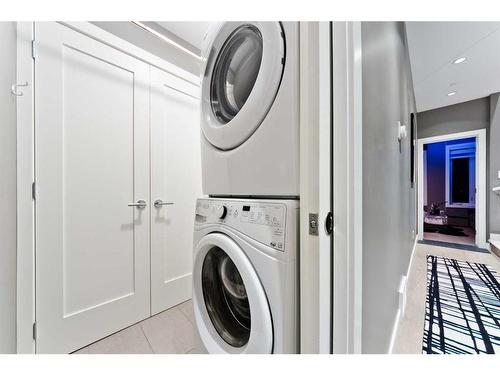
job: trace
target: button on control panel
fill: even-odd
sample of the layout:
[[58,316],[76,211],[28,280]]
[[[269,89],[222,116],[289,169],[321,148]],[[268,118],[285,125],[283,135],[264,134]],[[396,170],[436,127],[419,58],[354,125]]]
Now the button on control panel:
[[277,203],[255,202],[231,200],[230,201],[203,199],[197,201],[195,222],[198,224],[223,224],[235,229],[244,234],[268,246],[281,251],[285,251],[285,230],[286,208],[284,204]]

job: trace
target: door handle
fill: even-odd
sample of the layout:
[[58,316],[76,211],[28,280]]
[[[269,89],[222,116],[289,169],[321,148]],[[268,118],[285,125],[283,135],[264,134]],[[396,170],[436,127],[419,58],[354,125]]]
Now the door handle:
[[147,204],[145,200],[139,200],[135,203],[129,203],[128,206],[131,207],[144,208],[148,205]]
[[154,205],[157,208],[159,208],[163,206],[174,205],[174,203],[172,202],[164,202],[160,199],[156,199],[158,200],[155,200]]

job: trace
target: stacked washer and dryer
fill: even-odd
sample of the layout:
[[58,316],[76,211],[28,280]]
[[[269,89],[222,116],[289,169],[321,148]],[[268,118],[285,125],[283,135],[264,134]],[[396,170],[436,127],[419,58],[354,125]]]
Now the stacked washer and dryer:
[[196,326],[201,349],[210,353],[297,353],[299,346],[298,296],[299,194],[299,23],[287,22],[228,22],[214,24],[206,34],[202,51],[202,99],[201,108],[203,193],[210,197],[197,200],[194,232],[193,303]]

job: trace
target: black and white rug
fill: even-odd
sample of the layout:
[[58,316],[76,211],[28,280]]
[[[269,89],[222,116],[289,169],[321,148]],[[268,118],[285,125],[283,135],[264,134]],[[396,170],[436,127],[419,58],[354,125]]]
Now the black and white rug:
[[427,288],[426,311],[423,345],[423,353],[431,354],[500,353],[500,278],[492,267],[484,264],[472,263],[428,255],[427,260]]

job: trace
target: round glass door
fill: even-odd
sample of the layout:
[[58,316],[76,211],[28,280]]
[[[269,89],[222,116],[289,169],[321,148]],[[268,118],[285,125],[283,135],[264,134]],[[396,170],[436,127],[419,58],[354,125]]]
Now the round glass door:
[[203,262],[201,276],[203,296],[207,311],[211,321],[217,332],[224,341],[231,346],[239,348],[247,344],[249,340],[251,328],[251,319],[250,306],[246,289],[240,273],[230,257],[220,248],[216,246],[208,251]]
[[253,25],[243,25],[236,29],[224,44],[216,60],[212,77],[210,94],[211,98],[212,109],[221,126],[231,121],[242,108],[249,96],[253,88],[258,75],[262,60],[263,46],[262,36],[259,30]]
[[226,22],[214,25],[207,34],[206,45],[202,50],[201,115],[201,127],[206,138],[212,145],[221,150],[229,150],[238,147],[252,135],[264,120],[274,101],[279,89],[285,65],[285,42],[283,30],[279,22]]

